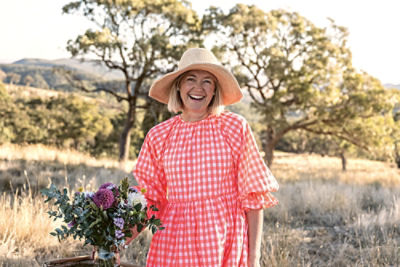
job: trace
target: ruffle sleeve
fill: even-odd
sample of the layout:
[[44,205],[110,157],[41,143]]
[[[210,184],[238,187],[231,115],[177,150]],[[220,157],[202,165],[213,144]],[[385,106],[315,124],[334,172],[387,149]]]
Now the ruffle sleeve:
[[[152,143],[149,133],[146,137],[141,149],[136,165],[133,171],[133,175],[138,183],[138,188],[145,188],[145,193],[144,195],[148,203],[148,217],[154,214],[157,216],[160,211],[161,213],[167,201],[166,194],[166,185],[165,174],[158,161],[157,157],[157,153]],[[150,206],[155,205],[159,210],[159,212],[155,212],[151,211]]]
[[238,162],[238,185],[239,195],[243,210],[268,208],[276,205],[279,201],[270,193],[278,190],[279,186],[274,176],[264,162],[260,154],[252,132],[250,127],[246,121],[243,122],[241,144]]

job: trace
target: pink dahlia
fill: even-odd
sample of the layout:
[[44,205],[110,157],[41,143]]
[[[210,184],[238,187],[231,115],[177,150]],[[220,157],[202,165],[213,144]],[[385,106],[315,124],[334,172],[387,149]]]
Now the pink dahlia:
[[113,183],[108,182],[108,183],[103,184],[98,188],[101,189],[112,189],[116,187]]
[[111,207],[113,205],[115,198],[114,200],[114,195],[112,191],[108,189],[100,189],[94,194],[93,199],[94,203],[99,207],[103,207],[103,209],[107,209]]
[[116,185],[112,183],[108,182],[109,183],[106,183],[100,186],[99,189],[108,189],[113,191],[115,195],[115,197],[118,197],[119,195],[118,189]]

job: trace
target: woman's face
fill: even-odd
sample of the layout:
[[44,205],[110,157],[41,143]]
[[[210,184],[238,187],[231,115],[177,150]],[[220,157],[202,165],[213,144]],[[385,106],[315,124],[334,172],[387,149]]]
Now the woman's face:
[[205,113],[208,111],[208,107],[212,99],[215,92],[216,83],[216,79],[214,75],[206,71],[198,70],[193,70],[186,73],[183,77],[180,83],[180,94],[184,107],[184,112]]

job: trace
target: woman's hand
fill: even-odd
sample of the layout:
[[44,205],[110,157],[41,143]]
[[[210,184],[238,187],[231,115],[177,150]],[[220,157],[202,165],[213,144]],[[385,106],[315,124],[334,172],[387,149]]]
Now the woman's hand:
[[[129,243],[130,243],[141,233],[137,231],[137,226],[135,225],[134,227],[130,229],[132,233],[132,237],[126,239],[126,241],[125,245],[129,245]],[[143,232],[144,227],[142,230]]]
[[248,267],[261,267],[260,262],[260,257],[258,256],[254,256],[250,255],[248,258]]

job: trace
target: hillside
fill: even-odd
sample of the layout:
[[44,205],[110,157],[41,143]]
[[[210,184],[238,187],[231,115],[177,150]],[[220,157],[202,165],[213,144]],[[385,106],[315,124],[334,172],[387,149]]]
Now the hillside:
[[399,89],[400,91],[400,84],[384,84],[384,87],[389,89],[396,88],[394,89]]
[[60,91],[49,89],[38,88],[31,86],[20,86],[5,84],[5,88],[10,96],[15,100],[19,99],[23,99],[27,100],[37,98],[47,99],[53,97],[66,97],[70,95],[74,95],[78,96],[83,100],[89,103],[92,103],[97,105],[103,109],[109,109],[115,112],[115,111],[122,112],[126,107],[125,103],[122,104],[116,101],[115,98],[108,95],[100,95],[87,94],[79,91],[77,92],[68,92]]
[[[0,68],[7,76],[4,80],[5,83],[9,83],[23,85],[30,85],[38,88],[49,89],[49,88],[58,90],[71,91],[72,89],[63,75],[54,71],[54,66],[39,65],[19,64],[0,64]],[[83,72],[79,72],[79,78],[83,80],[94,82],[94,81],[98,80],[98,76],[88,73]]]
[[0,64],[0,79],[7,83],[32,86],[37,88],[61,90],[66,91],[71,91],[73,89],[64,76],[65,75],[55,70],[62,68],[75,73],[79,79],[84,81],[91,85],[105,86],[110,87],[110,83],[115,87],[120,87],[120,83],[115,80],[120,80],[121,76],[115,71],[111,72],[105,67],[93,61],[87,62],[82,62],[76,59],[60,59],[56,60],[34,59],[23,59],[9,64]]
[[123,75],[117,71],[111,71],[103,64],[99,63],[94,60],[88,61],[83,61],[76,59],[58,59],[54,60],[38,59],[34,59],[29,58],[23,59],[17,61],[11,64],[28,66],[49,67],[66,67],[67,69],[71,69],[77,71],[96,76],[104,80],[114,80],[123,78]]

